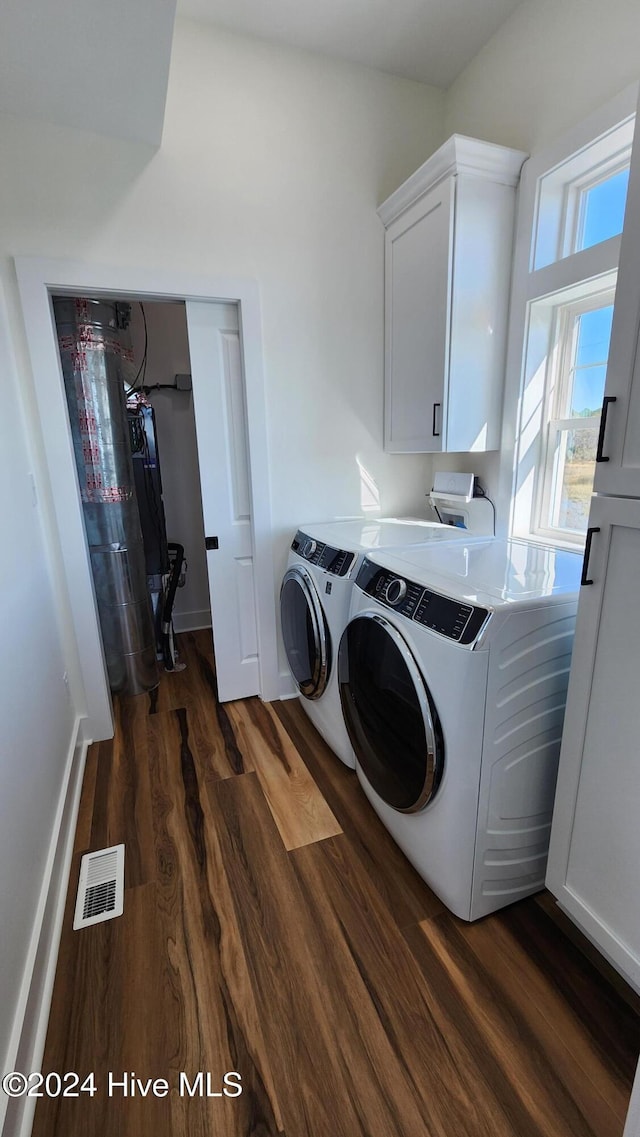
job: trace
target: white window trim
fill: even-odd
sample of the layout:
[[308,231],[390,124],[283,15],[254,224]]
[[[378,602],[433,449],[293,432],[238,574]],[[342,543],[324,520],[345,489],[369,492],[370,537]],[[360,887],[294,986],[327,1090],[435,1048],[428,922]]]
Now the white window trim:
[[[551,146],[531,157],[524,165],[520,186],[511,299],[511,316],[507,360],[500,469],[498,533],[503,536],[510,534],[537,538],[532,531],[533,499],[540,432],[543,428],[543,398],[530,400],[533,406],[525,406],[534,385],[526,367],[532,365],[525,358],[533,301],[548,298],[552,304],[554,295],[570,290],[575,283],[589,280],[595,292],[607,287],[617,269],[621,240],[618,236],[532,271],[533,244],[532,235],[538,208],[540,179],[554,169],[562,167],[572,155],[576,155],[623,122],[634,120],[640,84],[634,83],[606,105]],[[575,548],[575,541],[553,538],[553,544]]]
[[[541,269],[573,253],[577,227],[571,223],[582,192],[628,164],[633,137],[635,117],[632,113],[609,123],[600,134],[583,137],[580,128],[575,128],[551,149],[533,157],[531,161],[536,167],[534,214],[531,220],[532,235],[529,259],[529,271],[535,271],[539,254],[538,244],[539,230],[542,226],[552,236],[545,243],[554,247],[553,255],[537,265]],[[575,137],[577,150],[559,150],[565,146],[570,147]]]

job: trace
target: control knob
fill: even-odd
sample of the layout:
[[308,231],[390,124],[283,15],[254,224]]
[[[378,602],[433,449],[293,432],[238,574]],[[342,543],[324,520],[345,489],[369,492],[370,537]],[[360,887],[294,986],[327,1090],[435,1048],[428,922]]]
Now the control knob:
[[407,593],[407,585],[405,581],[394,577],[387,585],[384,593],[385,599],[390,605],[395,606],[401,602]]
[[317,542],[313,539],[309,538],[305,542],[301,550],[302,556],[308,559],[312,557],[316,550],[317,546]]

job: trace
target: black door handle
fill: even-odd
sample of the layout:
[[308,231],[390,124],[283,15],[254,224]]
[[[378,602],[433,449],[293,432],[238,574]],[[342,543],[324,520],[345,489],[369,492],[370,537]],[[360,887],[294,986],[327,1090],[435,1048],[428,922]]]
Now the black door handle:
[[603,456],[603,451],[608,407],[610,403],[615,403],[618,398],[610,396],[604,396],[603,401],[597,446],[596,458],[596,462],[607,462],[610,460],[608,456]]
[[219,541],[217,536],[212,537],[205,537],[205,546],[206,550],[217,550],[219,547]]
[[436,423],[437,409],[441,407],[441,403],[434,403],[433,406],[432,429],[432,433],[434,437],[440,437],[440,432],[436,430]]
[[593,535],[600,532],[600,527],[590,527],[587,531],[586,537],[584,558],[583,563],[581,579],[581,586],[593,585],[593,579],[588,578],[589,561],[590,557]]

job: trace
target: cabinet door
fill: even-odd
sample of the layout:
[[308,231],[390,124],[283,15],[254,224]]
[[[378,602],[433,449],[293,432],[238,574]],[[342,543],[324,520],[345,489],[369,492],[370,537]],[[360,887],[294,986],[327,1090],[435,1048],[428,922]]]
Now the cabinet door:
[[446,379],[449,349],[451,259],[455,179],[451,176],[439,184],[388,227],[385,240],[385,449],[397,453],[442,451],[446,411]]
[[624,228],[622,238],[612,333],[605,389],[604,426],[601,430],[600,457],[606,460],[597,462],[594,483],[595,493],[640,497],[640,352],[637,347],[640,322],[640,132],[637,132],[632,159]]
[[594,582],[581,589],[549,854],[547,884],[565,910],[636,989],[640,991],[640,905],[638,901],[638,867],[640,859],[640,501],[597,498],[592,503],[589,525],[600,530],[593,534],[587,577]]
[[443,448],[449,451],[480,452],[498,448],[500,444],[503,386],[515,202],[513,187],[496,183],[490,180],[461,174],[456,178],[454,251],[453,255],[450,346],[449,357],[447,431]]

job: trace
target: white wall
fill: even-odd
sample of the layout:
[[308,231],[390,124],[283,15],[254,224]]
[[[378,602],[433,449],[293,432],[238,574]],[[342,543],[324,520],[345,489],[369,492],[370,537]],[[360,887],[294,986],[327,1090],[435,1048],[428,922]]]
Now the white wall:
[[[563,134],[640,76],[640,4],[633,0],[524,0],[448,90],[445,103],[445,136],[458,132],[533,153]],[[477,473],[493,497],[498,496],[500,459],[497,453],[474,457],[453,455],[432,459],[432,469],[460,469]],[[518,383],[519,375],[507,375],[507,383]]]
[[[177,591],[174,609],[174,624],[176,631],[209,626],[211,619],[195,423],[192,394],[184,391],[151,391],[149,397],[155,411],[168,541],[183,543],[188,564],[185,585]],[[191,374],[185,307],[183,303],[144,302],[148,336],[148,346],[145,385],[173,384],[176,374]],[[133,303],[131,329],[136,371],[142,360],[144,351],[144,329],[140,304]]]
[[[385,455],[382,446],[383,297],[383,232],[375,208],[441,141],[443,95],[423,85],[181,22],[177,23],[162,147],[156,154],[142,146],[5,116],[0,122],[3,176],[0,188],[0,252],[63,257],[257,278],[261,292],[271,460],[276,573],[279,579],[292,532],[300,521],[361,513],[361,463],[378,488],[382,512],[421,512],[429,462],[422,457]],[[3,273],[15,300],[12,276],[5,259]]]
[[[14,359],[10,350],[4,296],[0,286],[0,371],[2,387],[2,413],[0,417],[0,516],[2,520],[2,554],[0,558],[0,629],[2,637],[2,661],[0,691],[0,908],[1,917],[0,980],[0,1068],[9,1069],[3,1059],[7,1051],[31,938],[44,875],[67,758],[74,735],[75,715],[62,678],[66,666],[61,626],[62,604],[57,602],[42,524],[42,507],[47,491],[38,466],[38,432],[30,427],[31,447],[28,443]],[[34,502],[34,485],[39,499]]]
[[476,56],[446,94],[445,133],[465,133],[532,152],[559,136],[640,76],[640,5],[634,0],[540,0],[525,0]]

